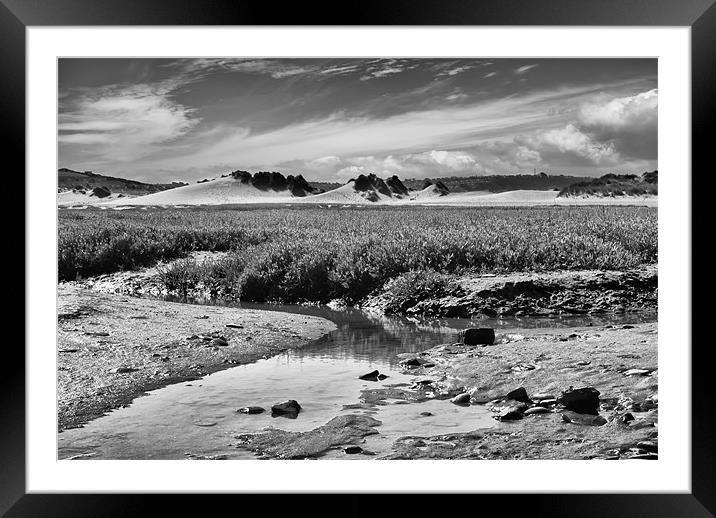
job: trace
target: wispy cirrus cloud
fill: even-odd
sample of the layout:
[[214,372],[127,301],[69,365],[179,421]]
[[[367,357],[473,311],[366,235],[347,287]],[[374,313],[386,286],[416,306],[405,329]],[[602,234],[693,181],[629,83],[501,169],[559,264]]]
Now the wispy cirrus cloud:
[[94,95],[81,97],[77,99],[59,115],[58,130],[58,140],[59,144],[92,145],[86,152],[112,160],[123,161],[147,155],[156,150],[157,145],[172,141],[186,134],[200,121],[192,115],[194,110],[172,101],[166,87],[152,87],[145,84],[123,88],[108,89]]
[[[560,154],[572,157],[577,165],[590,161],[594,164],[609,163],[609,158],[616,156],[614,149],[607,143],[594,142],[572,122],[582,104],[594,96],[600,85],[586,87],[562,89],[496,99],[486,102],[407,112],[384,118],[358,117],[337,112],[327,117],[298,123],[261,133],[254,133],[248,128],[227,127],[215,131],[211,142],[189,154],[176,154],[160,159],[151,166],[159,169],[218,164],[234,164],[245,167],[274,167],[281,163],[307,161],[326,156],[343,156],[418,155],[426,150],[463,150],[483,146],[482,152],[490,151],[484,144],[491,141],[512,141],[523,166],[526,157],[542,158]],[[553,109],[569,102],[573,107],[571,111]],[[333,175],[339,170],[333,166]]]
[[520,75],[524,74],[533,69],[539,66],[539,64],[529,64],[531,65],[526,65],[518,67],[514,71],[515,74]]
[[[403,176],[429,176],[519,172],[535,168],[592,174],[605,167],[639,167],[656,161],[656,78],[647,67],[635,75],[619,61],[584,80],[593,67],[604,67],[604,60],[569,71],[569,65],[558,68],[548,60],[432,59],[384,58],[365,59],[202,58],[133,63],[125,62],[127,77],[111,64],[103,65],[114,82],[104,86],[87,86],[80,80],[59,91],[59,141],[61,165],[150,181],[198,179],[237,168],[297,170],[312,178],[339,179],[359,171],[391,172]],[[621,77],[606,81],[613,66],[622,67]],[[89,84],[100,85],[102,69]]]

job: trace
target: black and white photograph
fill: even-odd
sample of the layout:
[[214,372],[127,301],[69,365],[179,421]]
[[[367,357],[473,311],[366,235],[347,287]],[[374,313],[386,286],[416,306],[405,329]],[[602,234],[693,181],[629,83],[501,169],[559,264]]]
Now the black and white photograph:
[[657,60],[652,58],[215,58],[64,58],[58,60],[57,167],[57,430],[59,459],[316,460],[658,460],[658,253]]

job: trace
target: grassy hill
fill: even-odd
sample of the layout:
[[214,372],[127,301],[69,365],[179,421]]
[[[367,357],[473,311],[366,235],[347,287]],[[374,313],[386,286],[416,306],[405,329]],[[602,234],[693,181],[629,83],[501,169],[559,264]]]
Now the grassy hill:
[[[452,192],[487,191],[495,193],[517,190],[558,190],[584,179],[582,177],[559,175],[548,175],[544,172],[534,175],[496,175],[461,177],[442,177],[431,180],[440,181]],[[403,182],[409,189],[422,189],[424,179],[408,179]]]
[[619,196],[658,195],[658,171],[644,172],[641,176],[633,174],[618,175],[610,173],[594,179],[577,182],[562,189],[559,194],[560,197],[579,196],[583,195],[608,197]]
[[187,184],[179,182],[175,182],[168,184],[151,184],[130,180],[97,174],[89,171],[82,172],[76,171],[66,168],[58,169],[58,189],[63,190],[92,191],[97,188],[99,192],[105,192],[136,196],[158,192],[177,187],[182,186]]

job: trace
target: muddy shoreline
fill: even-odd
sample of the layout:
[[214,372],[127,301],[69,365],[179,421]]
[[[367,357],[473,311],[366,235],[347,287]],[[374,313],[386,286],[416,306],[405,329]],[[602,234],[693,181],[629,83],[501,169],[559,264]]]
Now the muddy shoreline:
[[[605,459],[652,459],[658,457],[658,404],[657,323],[634,325],[566,328],[558,330],[532,329],[512,329],[491,346],[471,346],[460,343],[442,344],[417,354],[404,353],[404,372],[415,376],[412,386],[387,386],[364,390],[356,410],[365,409],[368,415],[375,405],[408,404],[418,416],[423,401],[437,400],[448,410],[456,395],[466,395],[461,405],[489,409],[495,416],[494,426],[461,433],[404,436],[395,441],[390,454],[366,458],[387,459]],[[256,453],[262,458],[295,459],[332,456],[349,446],[366,447],[366,438],[376,432],[367,414],[350,415],[350,422],[367,419],[362,427],[340,428],[337,418],[314,430],[302,433],[292,433],[275,430],[237,436],[236,447]],[[577,413],[544,397],[552,395],[556,398],[569,388],[594,387],[600,392],[597,414]],[[524,406],[545,408],[513,419],[498,419],[505,409],[521,403],[506,396],[522,388],[531,399]]]
[[146,392],[178,382],[197,379],[213,372],[274,355],[290,348],[302,347],[336,328],[329,320],[310,316],[222,307],[208,307],[105,294],[61,284],[58,289],[57,359],[58,363],[58,431],[79,427],[113,409],[126,405]]
[[[616,459],[655,457],[658,439],[657,323],[646,324],[542,329],[500,329],[502,337],[492,346],[468,346],[454,341],[405,357],[417,365],[406,365],[404,372],[415,376],[416,384],[398,389],[371,389],[361,394],[362,405],[410,404],[420,414],[420,402],[433,398],[452,406],[451,397],[468,393],[469,405],[487,407],[497,415],[512,403],[505,395],[521,387],[529,394],[559,395],[571,387],[593,387],[599,391],[599,417],[575,415],[560,405],[550,405],[547,412],[531,414],[467,433],[403,437],[394,442],[390,455],[350,457],[369,459]],[[291,347],[299,347],[336,328],[324,319],[286,313],[173,303],[136,296],[166,296],[157,280],[158,267],[132,272],[122,272],[60,285],[59,356],[59,430],[78,426],[153,389],[202,376],[221,369],[273,355]],[[656,319],[657,266],[651,265],[627,271],[520,273],[498,276],[464,276],[455,285],[459,291],[409,300],[391,297],[390,285],[367,301],[361,309],[379,314],[399,313],[414,316],[602,315],[651,311]],[[352,419],[336,418],[313,431],[296,433],[278,430],[237,436],[235,446],[266,458],[319,458],[349,446],[359,446],[376,431],[368,416],[358,413]],[[228,346],[212,341],[225,338]],[[239,323],[243,328],[225,326]]]
[[[431,367],[418,366],[413,370],[424,379],[418,390],[448,395],[468,393],[470,405],[484,405],[494,412],[497,423],[494,428],[473,433],[421,438],[427,448],[414,438],[395,443],[395,453],[386,458],[401,458],[600,459],[641,458],[654,453],[658,443],[658,402],[657,323],[635,325],[571,328],[558,330],[514,330],[509,341],[488,346],[468,346],[458,343],[441,345],[414,356],[423,365],[435,365]],[[525,415],[516,419],[498,420],[501,411],[516,404],[507,395],[524,387],[531,408],[541,407],[538,398],[557,397],[570,388],[594,387],[599,393],[598,415],[572,412],[560,404],[546,403],[545,412]],[[431,441],[449,441],[453,446],[430,448]]]

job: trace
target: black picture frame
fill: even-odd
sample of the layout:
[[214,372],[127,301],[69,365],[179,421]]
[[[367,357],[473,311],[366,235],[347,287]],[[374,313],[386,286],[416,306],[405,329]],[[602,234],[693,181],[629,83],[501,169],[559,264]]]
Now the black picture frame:
[[[709,174],[710,129],[716,112],[716,0],[488,0],[474,1],[388,0],[331,5],[296,3],[280,5],[241,0],[0,0],[0,61],[4,68],[0,77],[1,129],[5,158],[12,156],[16,170],[25,170],[25,31],[28,26],[195,25],[462,25],[691,26],[692,118],[692,169]],[[711,352],[712,344],[706,340],[699,342],[692,326],[692,344],[669,344],[692,352],[692,490],[691,494],[469,495],[497,504],[499,508],[553,516],[712,516],[716,513],[714,425]],[[24,353],[16,346],[17,356],[0,380],[0,408],[4,423],[0,438],[0,514],[9,517],[46,516],[89,516],[140,515],[150,511],[148,502],[157,498],[145,495],[29,495],[25,491],[25,384]],[[709,222],[704,189],[693,189],[693,173],[684,171],[685,182],[692,175],[692,222]],[[366,510],[366,495],[347,495],[336,512]],[[445,502],[415,496],[410,508],[429,513],[431,504],[446,512]],[[692,274],[709,256],[696,250],[705,246],[692,231]],[[182,506],[183,514],[194,511],[193,506],[206,513],[203,503],[189,502],[181,495],[172,495],[173,504]],[[704,322],[706,307],[692,297],[692,322]],[[305,495],[293,495],[291,506],[299,507]],[[212,507],[221,503],[212,495]],[[161,506],[168,505],[167,498],[162,499]],[[24,182],[17,188],[24,192]],[[32,274],[25,266],[25,276]]]

